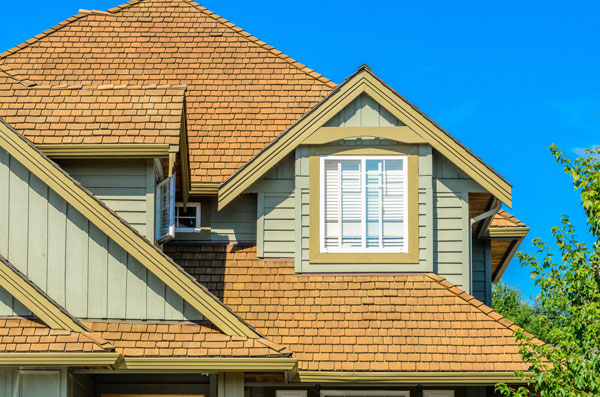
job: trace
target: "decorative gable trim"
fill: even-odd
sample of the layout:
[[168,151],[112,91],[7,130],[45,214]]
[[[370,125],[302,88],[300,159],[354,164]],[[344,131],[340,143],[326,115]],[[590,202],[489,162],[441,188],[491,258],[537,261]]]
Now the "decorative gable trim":
[[255,338],[260,336],[254,329],[235,314],[173,261],[79,184],[50,160],[21,135],[0,119],[0,144],[7,152],[28,169],[89,220],[162,281],[223,332],[229,335],[237,335]]
[[0,286],[3,288],[26,307],[49,327],[53,329],[59,329],[85,333],[90,332],[77,319],[72,316],[63,308],[40,289],[5,258],[0,255]]
[[[316,132],[340,111],[361,94],[366,93],[402,122],[415,134],[428,143],[506,205],[511,207],[511,185],[485,163],[449,134],[373,74],[367,66],[363,66],[314,108],[283,133],[220,186],[219,193],[219,209],[224,207],[249,187],[298,146],[305,143]],[[376,133],[378,127],[369,130]]]

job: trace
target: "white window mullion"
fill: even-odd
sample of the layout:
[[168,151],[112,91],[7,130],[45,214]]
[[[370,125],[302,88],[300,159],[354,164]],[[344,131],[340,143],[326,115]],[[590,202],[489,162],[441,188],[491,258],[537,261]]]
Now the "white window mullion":
[[386,183],[385,174],[385,166],[384,168],[385,161],[381,161],[378,169],[379,173],[379,190],[378,188],[379,198],[378,224],[379,242],[379,248],[383,248],[383,197],[384,183]]

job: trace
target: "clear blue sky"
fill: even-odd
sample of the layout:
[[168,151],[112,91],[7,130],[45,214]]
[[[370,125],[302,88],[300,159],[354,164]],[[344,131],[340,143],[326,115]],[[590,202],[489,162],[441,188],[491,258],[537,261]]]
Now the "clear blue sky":
[[[538,236],[550,241],[550,227],[559,223],[560,214],[571,214],[582,235],[586,232],[584,216],[570,181],[550,157],[548,146],[553,142],[572,155],[582,148],[600,144],[600,2],[581,0],[570,2],[552,0],[458,1],[314,1],[279,1],[203,0],[201,4],[233,22],[266,42],[338,83],[364,63],[369,64],[375,73],[433,118],[503,175],[513,186],[513,214],[532,227],[529,237],[521,247],[531,252],[531,237]],[[3,16],[0,26],[0,52],[20,43],[76,13],[79,8],[104,10],[124,2],[117,0],[73,0],[47,1],[31,0],[27,2],[4,2],[1,7]],[[514,260],[505,275],[507,281],[522,288],[526,295],[532,294],[533,288],[527,272]]]

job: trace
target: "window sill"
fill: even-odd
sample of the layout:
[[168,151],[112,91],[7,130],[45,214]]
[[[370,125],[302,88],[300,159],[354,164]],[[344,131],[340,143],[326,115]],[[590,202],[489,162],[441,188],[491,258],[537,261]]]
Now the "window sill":
[[370,263],[389,264],[418,264],[419,260],[418,256],[411,253],[318,253],[309,257],[309,262],[312,264],[366,264]]

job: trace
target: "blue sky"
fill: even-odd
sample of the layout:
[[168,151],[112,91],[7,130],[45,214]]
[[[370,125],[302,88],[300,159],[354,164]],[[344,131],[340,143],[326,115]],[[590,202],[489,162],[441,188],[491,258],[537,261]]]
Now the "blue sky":
[[[554,142],[571,155],[584,148],[600,144],[600,23],[600,2],[581,0],[575,2],[518,0],[492,1],[313,1],[278,1],[202,0],[201,4],[235,23],[259,38],[338,83],[364,63],[370,65],[373,71],[435,120],[502,174],[513,186],[513,214],[531,226],[530,236],[521,247],[531,252],[531,237],[538,236],[550,242],[550,228],[559,222],[561,214],[570,214],[582,235],[586,234],[585,219],[569,179],[554,162],[549,153],[548,146]],[[62,0],[58,2],[31,0],[27,2],[6,2],[2,5],[3,21],[0,27],[0,52],[20,43],[76,13],[79,8],[104,10],[124,2],[117,0]],[[521,287],[527,296],[534,291],[527,272],[514,260],[504,276],[508,282]]]

